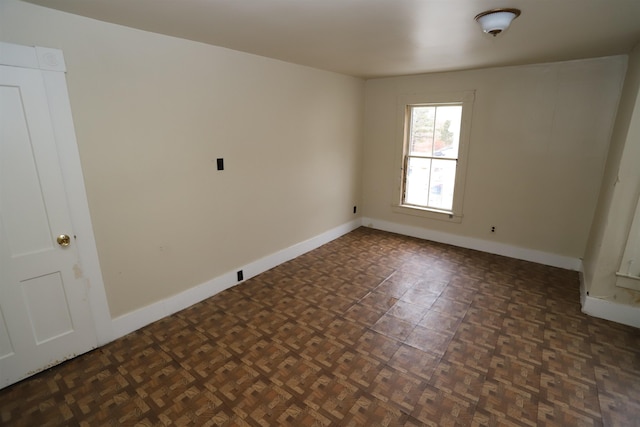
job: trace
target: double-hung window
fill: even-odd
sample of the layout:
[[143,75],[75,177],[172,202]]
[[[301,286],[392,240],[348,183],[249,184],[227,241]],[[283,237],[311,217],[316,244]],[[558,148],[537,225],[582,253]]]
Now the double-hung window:
[[464,182],[470,125],[470,117],[473,98],[473,92],[466,92],[461,94],[441,95],[434,97],[425,96],[424,101],[413,103],[403,102],[403,140],[402,173],[400,187],[400,202],[398,207],[408,213],[445,219],[461,220]]

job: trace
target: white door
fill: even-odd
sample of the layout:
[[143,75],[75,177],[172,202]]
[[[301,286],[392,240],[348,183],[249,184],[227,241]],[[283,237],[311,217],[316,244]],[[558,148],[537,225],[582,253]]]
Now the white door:
[[97,341],[86,282],[82,274],[56,144],[43,76],[40,70],[0,65],[0,388],[96,347]]

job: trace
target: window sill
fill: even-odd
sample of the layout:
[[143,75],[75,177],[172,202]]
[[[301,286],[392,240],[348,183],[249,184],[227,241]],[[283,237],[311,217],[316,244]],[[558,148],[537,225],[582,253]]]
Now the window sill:
[[462,223],[462,215],[458,215],[452,212],[442,211],[437,210],[406,205],[393,205],[392,209],[394,212],[403,214],[444,221],[456,223]]

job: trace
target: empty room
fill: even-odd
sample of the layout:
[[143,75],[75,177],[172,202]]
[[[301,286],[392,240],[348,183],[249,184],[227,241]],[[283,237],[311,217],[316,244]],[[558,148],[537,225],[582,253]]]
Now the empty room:
[[624,0],[508,1],[484,0],[0,0],[0,426],[192,425],[207,426],[640,426],[640,9],[640,2]]

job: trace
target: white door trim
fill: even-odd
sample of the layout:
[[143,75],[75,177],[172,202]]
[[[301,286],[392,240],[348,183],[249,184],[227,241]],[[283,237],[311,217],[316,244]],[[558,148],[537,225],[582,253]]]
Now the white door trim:
[[71,218],[77,238],[78,255],[83,274],[87,279],[88,284],[87,293],[96,331],[97,345],[104,345],[114,339],[112,322],[103,281],[88,204],[69,100],[65,76],[66,68],[62,51],[57,49],[24,46],[0,42],[0,65],[39,69],[42,73],[53,122],[56,147],[68,200]]

